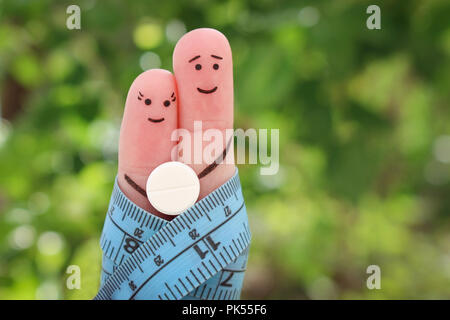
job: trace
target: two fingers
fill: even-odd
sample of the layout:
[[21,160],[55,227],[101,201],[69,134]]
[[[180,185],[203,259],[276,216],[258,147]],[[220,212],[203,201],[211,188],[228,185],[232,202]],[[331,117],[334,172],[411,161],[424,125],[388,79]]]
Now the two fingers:
[[[229,44],[224,35],[214,29],[196,29],[184,35],[176,45],[173,55],[174,76],[169,71],[158,69],[148,70],[137,77],[131,86],[127,96],[124,114],[120,131],[118,180],[119,186],[128,198],[142,208],[166,219],[172,218],[159,212],[151,206],[147,198],[145,189],[147,178],[154,168],[167,161],[179,160],[191,166],[200,178],[200,199],[208,194],[226,181],[234,174],[233,153],[233,143],[226,129],[233,129],[233,87],[232,56]],[[181,141],[174,141],[176,132],[180,133]],[[204,157],[204,151],[212,158],[220,161],[209,160]],[[202,142],[204,138],[210,139],[208,143]],[[201,141],[195,141],[194,137],[200,137]]]

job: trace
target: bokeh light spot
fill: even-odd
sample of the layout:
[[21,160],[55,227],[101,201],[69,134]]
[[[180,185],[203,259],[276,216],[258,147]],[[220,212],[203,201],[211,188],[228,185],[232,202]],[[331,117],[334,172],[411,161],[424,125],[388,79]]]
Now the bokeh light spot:
[[311,27],[315,25],[319,22],[320,16],[319,10],[314,7],[309,6],[302,8],[299,12],[298,16],[298,20],[300,24],[306,27]]
[[60,284],[55,281],[45,281],[37,288],[36,293],[36,299],[41,300],[55,300],[59,299],[61,295],[60,292]]
[[39,251],[43,254],[48,255],[53,255],[58,253],[62,250],[63,246],[63,240],[60,234],[57,233],[52,231],[47,231],[40,235],[40,236],[37,243]]
[[33,243],[35,238],[35,230],[32,226],[28,225],[22,225],[13,230],[10,236],[10,243],[13,248],[18,249],[20,250],[29,248]]
[[176,43],[186,32],[186,27],[182,21],[174,19],[174,20],[169,21],[169,22],[166,27],[166,36],[168,40],[172,43]]
[[[12,127],[8,121],[4,119],[0,118],[0,147],[2,146],[7,139],[11,131]],[[0,112],[1,110],[1,104],[0,106]]]
[[139,62],[141,67],[144,71],[147,70],[155,68],[159,68],[161,66],[161,62],[160,58],[156,53],[152,52],[145,52],[140,58]]
[[442,135],[444,136],[440,136],[435,140],[434,147],[434,155],[436,159],[437,160],[443,163],[450,163],[450,136],[448,135]]
[[146,50],[155,48],[162,42],[163,38],[163,32],[161,26],[157,24],[153,23],[146,23],[138,25],[134,31],[133,37],[135,43],[138,48]]

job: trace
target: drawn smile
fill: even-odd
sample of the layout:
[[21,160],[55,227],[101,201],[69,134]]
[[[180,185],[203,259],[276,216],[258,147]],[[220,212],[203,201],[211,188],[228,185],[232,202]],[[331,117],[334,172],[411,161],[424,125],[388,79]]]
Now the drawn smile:
[[152,122],[157,123],[164,121],[164,118],[156,119],[148,118],[148,120]]
[[212,93],[216,91],[218,87],[217,86],[215,87],[214,88],[209,90],[206,90],[199,88],[196,89],[201,93],[208,94]]

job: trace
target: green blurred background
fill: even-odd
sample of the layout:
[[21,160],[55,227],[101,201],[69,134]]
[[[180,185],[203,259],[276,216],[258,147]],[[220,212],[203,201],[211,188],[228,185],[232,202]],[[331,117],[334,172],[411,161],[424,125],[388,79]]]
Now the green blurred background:
[[[118,132],[127,91],[134,78],[145,69],[157,67],[172,70],[171,56],[175,43],[184,32],[200,27],[215,27],[229,38],[234,55],[236,128],[280,128],[280,172],[275,176],[261,176],[257,165],[239,166],[253,235],[248,268],[242,297],[251,299],[450,298],[450,23],[450,1],[282,1],[278,0],[228,1],[81,1],[81,30],[67,30],[66,25],[66,7],[74,2],[52,1],[0,0],[0,299],[91,299],[95,294],[99,283],[100,253],[98,241],[117,168]],[[82,290],[66,290],[66,268],[72,264],[81,266]],[[381,6],[381,30],[368,30],[366,9],[371,3]],[[381,290],[368,290],[366,268],[373,263],[381,267]]]

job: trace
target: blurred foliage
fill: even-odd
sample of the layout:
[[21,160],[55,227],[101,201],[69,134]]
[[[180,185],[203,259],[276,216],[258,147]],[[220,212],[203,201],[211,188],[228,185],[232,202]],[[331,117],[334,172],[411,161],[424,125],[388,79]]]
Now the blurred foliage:
[[[275,176],[261,176],[257,165],[244,165],[240,169],[253,235],[243,298],[307,299],[328,298],[450,298],[450,99],[450,2],[444,0],[422,1],[278,1],[274,0],[230,1],[80,1],[82,30],[67,30],[66,25],[66,7],[74,2],[43,0],[0,0],[0,90],[2,119],[0,125],[0,299],[27,299],[92,298],[98,287],[100,260],[98,241],[117,166],[118,131],[127,91],[132,81],[144,68],[159,67],[171,70],[171,55],[176,41],[185,31],[200,27],[213,27],[223,32],[230,41],[234,53],[236,128],[280,128],[280,172]],[[82,271],[82,290],[65,290],[67,265],[78,264]],[[377,3],[381,6],[382,30],[368,30],[366,8]],[[368,290],[366,268],[373,264],[381,266],[381,290]]]

